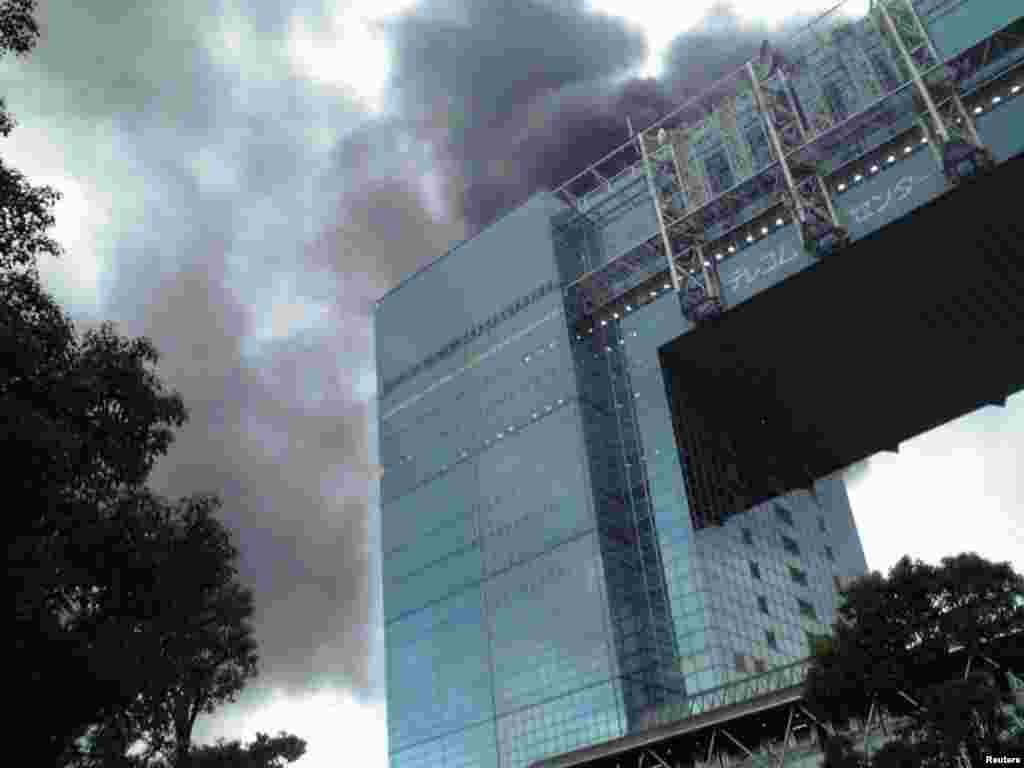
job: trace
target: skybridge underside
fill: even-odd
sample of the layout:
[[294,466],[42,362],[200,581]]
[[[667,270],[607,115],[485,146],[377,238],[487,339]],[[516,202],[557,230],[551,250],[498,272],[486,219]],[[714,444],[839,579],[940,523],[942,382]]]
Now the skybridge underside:
[[710,525],[781,493],[808,487],[811,482],[875,453],[898,450],[899,443],[987,404],[999,404],[1024,386],[1024,218],[1020,215],[1024,181],[1024,155],[1018,155],[988,174],[958,188],[662,347],[660,352],[696,525]]

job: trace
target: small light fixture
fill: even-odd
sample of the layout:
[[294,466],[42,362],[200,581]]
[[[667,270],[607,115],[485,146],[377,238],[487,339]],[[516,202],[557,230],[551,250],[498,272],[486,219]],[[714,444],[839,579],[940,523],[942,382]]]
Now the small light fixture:
[[606,326],[607,324],[606,320],[601,319],[601,326]]
[[651,297],[656,297],[656,295],[657,295],[655,291],[651,291],[650,294]]
[[903,150],[905,154],[909,154],[912,150],[912,147],[908,145],[904,147],[904,150]]
[[613,313],[613,318],[617,320],[620,318],[619,314],[617,313]]
[[889,155],[887,158],[887,162],[891,164],[892,163],[894,163],[896,159],[894,155]]
[[928,138],[927,136],[923,136],[920,143],[923,144],[929,143],[928,142]]
[[870,169],[870,173],[874,173],[878,172],[879,168],[877,165],[872,165]]
[[1021,90],[1021,86],[1018,84],[1019,85],[1014,85],[1011,89],[1011,94],[1016,94]]
[[837,188],[838,191],[841,192],[845,191],[846,187],[846,183],[840,183]]
[[632,309],[631,305],[627,304],[625,308],[627,312],[628,311],[632,311]]
[[1001,99],[1001,97],[997,95],[992,98],[991,103],[994,105],[1000,103]]
[[736,249],[734,245],[731,245],[728,247],[728,251],[730,254],[735,253]]
[[983,107],[979,105],[974,108],[974,114],[977,115],[982,113],[983,111]]
[[748,235],[745,242],[750,243],[754,242],[754,237],[750,234],[748,234]]
[[723,258],[723,254],[721,253],[719,253],[715,255],[716,260],[721,261]]
[[667,283],[663,285],[663,289],[667,290],[670,288],[670,284]]
[[864,177],[860,174],[856,174],[854,178],[854,182],[860,182],[863,178]]
[[782,218],[777,218],[775,222],[776,226],[781,226],[785,223],[784,222]]
[[767,227],[762,227],[762,235],[767,235],[769,230],[768,229]]

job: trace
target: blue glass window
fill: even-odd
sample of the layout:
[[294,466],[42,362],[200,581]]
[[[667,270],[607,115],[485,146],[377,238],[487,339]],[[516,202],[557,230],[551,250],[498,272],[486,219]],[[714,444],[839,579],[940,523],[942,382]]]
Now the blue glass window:
[[780,521],[785,523],[790,526],[794,525],[793,517],[791,512],[780,504],[776,503],[774,507],[776,516]]
[[816,619],[817,617],[816,612],[812,604],[799,598],[797,601],[800,615],[805,618]]
[[734,177],[724,150],[719,150],[712,153],[705,158],[705,168],[713,195],[720,194],[734,185]]
[[788,568],[792,581],[802,586],[807,586],[808,584],[807,574],[800,569],[793,566],[788,566]]
[[763,128],[760,123],[754,123],[745,130],[744,136],[750,148],[753,161],[754,168],[759,169],[769,164],[771,160],[771,153],[767,137]]

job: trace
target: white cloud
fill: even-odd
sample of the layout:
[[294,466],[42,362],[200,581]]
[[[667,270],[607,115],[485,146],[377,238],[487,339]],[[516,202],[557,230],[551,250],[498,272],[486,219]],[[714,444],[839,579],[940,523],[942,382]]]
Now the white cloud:
[[361,703],[341,691],[326,690],[300,696],[290,696],[279,690],[271,693],[268,699],[254,705],[239,704],[226,706],[210,718],[205,718],[196,724],[202,735],[196,743],[211,744],[221,738],[249,742],[260,732],[276,735],[281,729],[307,741],[307,753],[294,764],[298,768],[337,768],[341,765],[356,765],[365,768],[387,768],[385,715],[383,704],[372,705]]
[[1019,472],[1024,463],[1024,392],[1009,399],[1005,408],[989,406],[907,441],[897,454],[883,453],[872,457],[866,473],[848,489],[869,567],[886,572],[904,553],[936,564],[942,557],[972,550],[992,561],[1010,561],[1018,572],[1024,572],[1024,483]]
[[65,255],[59,260],[47,258],[40,260],[40,272],[47,285],[62,302],[75,312],[95,313],[99,307],[99,282],[102,265],[94,246],[94,232],[103,227],[107,217],[102,207],[90,200],[92,190],[79,180],[64,176],[32,175],[34,184],[51,186],[60,191],[63,197],[54,208],[56,223],[51,234],[64,247]]
[[24,174],[33,185],[53,187],[63,195],[53,208],[56,223],[49,233],[66,251],[60,259],[42,257],[39,262],[40,274],[46,286],[71,315],[96,315],[100,306],[99,284],[104,265],[100,252],[100,233],[104,232],[110,217],[110,206],[99,189],[90,184],[86,178],[73,175],[64,152],[56,143],[46,139],[46,132],[23,127],[4,140],[4,160]]
[[380,111],[384,105],[384,89],[390,70],[389,52],[385,41],[377,28],[378,22],[407,10],[416,4],[415,0],[356,0],[350,3],[338,5],[333,18],[333,30],[327,32],[314,30],[304,17],[293,16],[289,39],[289,52],[298,70],[308,77],[320,82],[331,83],[353,91],[364,105],[373,111]]
[[649,56],[640,73],[644,77],[658,76],[662,69],[662,58],[673,38],[699,21],[706,11],[701,4],[669,3],[653,0],[589,0],[588,7],[594,11],[622,18],[642,28],[646,36],[649,49]]

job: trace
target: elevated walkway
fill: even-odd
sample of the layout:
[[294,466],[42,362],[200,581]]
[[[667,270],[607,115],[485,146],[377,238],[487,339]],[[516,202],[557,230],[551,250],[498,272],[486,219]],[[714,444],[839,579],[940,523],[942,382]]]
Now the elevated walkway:
[[985,175],[969,181],[831,257],[817,263],[662,347],[659,352],[666,375],[678,443],[688,458],[687,482],[696,525],[712,524],[768,498],[794,490],[879,451],[896,451],[901,442],[987,404],[1000,404],[1024,386],[1024,221],[1020,214],[1021,187],[1024,182],[1024,155],[1017,155]]

